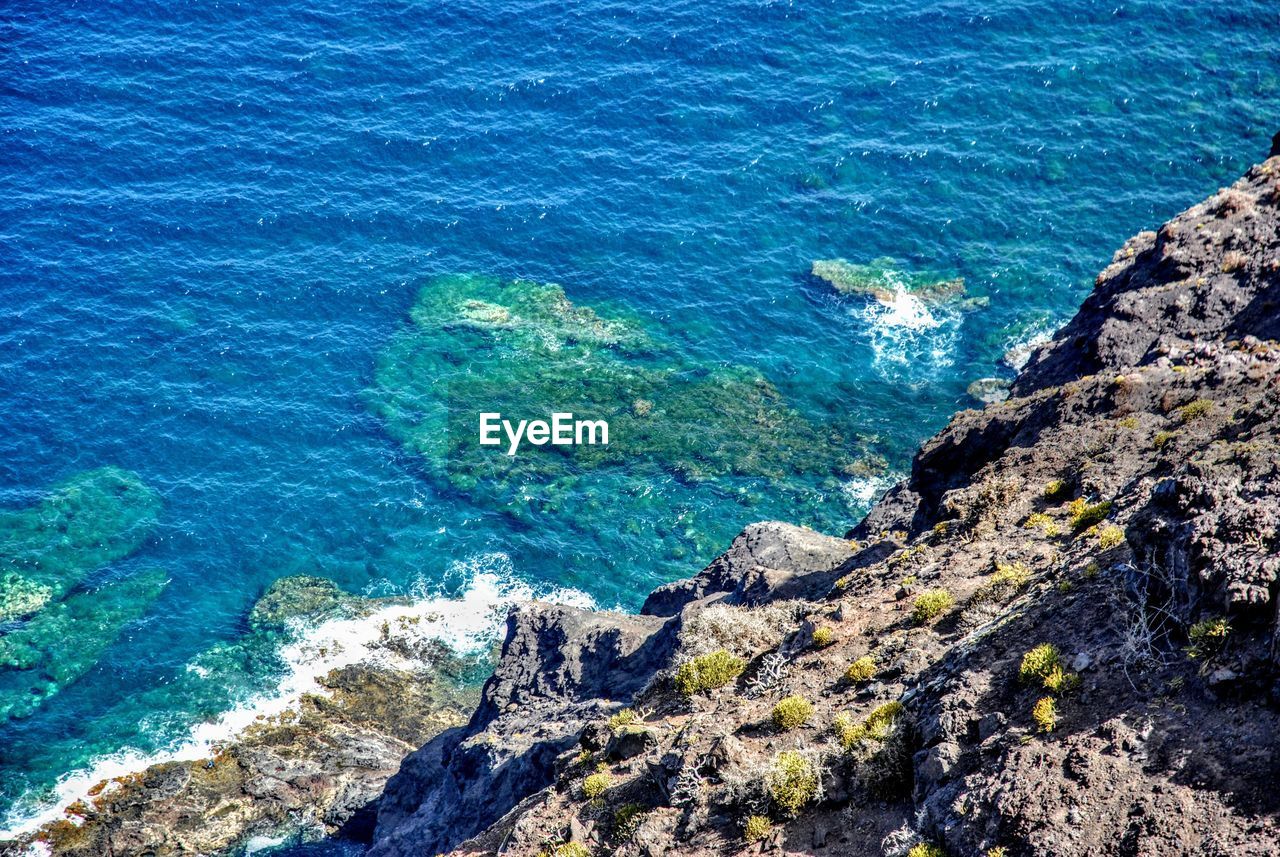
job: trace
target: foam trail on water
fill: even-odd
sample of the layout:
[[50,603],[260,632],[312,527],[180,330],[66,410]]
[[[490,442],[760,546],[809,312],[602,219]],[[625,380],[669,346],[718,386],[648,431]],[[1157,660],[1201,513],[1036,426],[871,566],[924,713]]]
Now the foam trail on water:
[[952,355],[957,335],[958,317],[954,312],[929,307],[926,303],[898,285],[890,293],[849,312],[865,325],[867,339],[873,351],[875,369],[890,380],[915,380],[914,375],[921,372],[928,374],[949,367],[953,361]]
[[886,474],[855,478],[843,483],[842,488],[846,496],[852,504],[864,512],[868,510],[897,482],[899,477],[893,475]]
[[[308,628],[298,627],[296,636],[278,652],[287,668],[275,692],[246,701],[228,710],[214,721],[196,724],[183,741],[168,750],[150,753],[127,749],[96,759],[89,767],[69,773],[60,780],[53,795],[33,799],[3,820],[0,839],[29,833],[51,821],[65,817],[66,808],[86,796],[100,782],[138,772],[157,763],[206,759],[259,718],[277,715],[295,706],[304,695],[329,693],[318,681],[333,670],[362,663],[404,670],[422,666],[384,646],[386,632],[409,642],[438,640],[460,655],[483,654],[498,637],[509,608],[516,604],[534,599],[589,608],[595,605],[589,595],[575,589],[537,589],[513,575],[509,559],[504,554],[486,554],[455,565],[450,574],[463,577],[465,584],[457,597],[446,597],[420,586],[407,603],[389,605],[359,618],[335,618]],[[412,652],[412,646],[396,648]]]

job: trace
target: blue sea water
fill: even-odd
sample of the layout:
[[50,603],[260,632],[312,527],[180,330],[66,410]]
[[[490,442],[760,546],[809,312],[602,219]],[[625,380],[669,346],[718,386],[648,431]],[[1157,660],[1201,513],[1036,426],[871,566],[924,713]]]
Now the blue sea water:
[[[795,409],[884,455],[890,471],[835,492],[820,522],[848,525],[967,397],[971,380],[1004,374],[1003,351],[1066,320],[1118,243],[1227,183],[1266,152],[1280,117],[1280,17],[1273,3],[1049,2],[710,2],[690,4],[483,2],[4,3],[0,18],[0,507],[31,507],[59,481],[104,465],[128,469],[161,495],[162,511],[140,550],[95,572],[94,582],[161,567],[169,584],[86,673],[26,717],[0,725],[0,828],[31,815],[59,778],[113,752],[162,750],[237,696],[216,671],[194,692],[188,667],[211,647],[240,638],[248,609],[271,582],[289,574],[317,574],[363,594],[458,593],[479,569],[537,588],[566,587],[632,610],[655,584],[706,562],[717,546],[700,545],[679,562],[615,550],[608,533],[519,528],[498,510],[434,483],[368,407],[378,356],[404,326],[418,290],[435,275],[462,272],[559,283],[577,304],[619,306],[663,331],[694,363],[749,366],[769,377]],[[807,276],[814,259],[886,257],[910,269],[958,273],[987,306],[968,311],[842,298]],[[709,492],[690,501],[728,533],[779,508],[731,504]]]

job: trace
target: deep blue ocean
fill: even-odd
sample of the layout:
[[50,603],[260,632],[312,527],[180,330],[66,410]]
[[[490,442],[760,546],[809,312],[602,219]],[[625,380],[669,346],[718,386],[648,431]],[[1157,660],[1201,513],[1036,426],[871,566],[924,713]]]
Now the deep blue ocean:
[[[1013,377],[1001,355],[1066,321],[1121,241],[1211,193],[1265,155],[1280,122],[1280,13],[1274,3],[1058,2],[780,2],[473,2],[33,3],[0,5],[0,506],[9,512],[6,569],[41,569],[0,631],[11,635],[63,605],[79,664],[0,721],[0,830],[34,814],[60,778],[118,752],[157,753],[272,681],[272,656],[216,658],[245,634],[247,611],[272,581],[295,573],[326,577],[355,594],[459,596],[483,573],[501,589],[576,589],[602,606],[635,609],[653,585],[698,570],[747,522],[777,516],[841,533],[908,464],[916,446],[972,400],[965,388],[980,377]],[[771,489],[769,471],[701,481],[663,463],[558,484],[558,501],[512,512],[509,498],[443,480],[378,411],[376,393],[421,293],[451,274],[560,284],[570,302],[640,326],[682,378],[745,371],[767,380],[792,418],[836,431],[862,466],[800,480],[799,502]],[[838,294],[809,274],[815,259],[868,263],[887,256],[898,271],[962,276],[975,305],[894,303]],[[0,693],[27,694],[25,677],[55,653],[37,640],[31,662],[0,672]],[[66,534],[68,517],[90,534],[53,560],[47,529]],[[759,439],[727,408],[730,439]],[[119,588],[159,570],[164,586]],[[433,349],[430,328],[412,346]]]

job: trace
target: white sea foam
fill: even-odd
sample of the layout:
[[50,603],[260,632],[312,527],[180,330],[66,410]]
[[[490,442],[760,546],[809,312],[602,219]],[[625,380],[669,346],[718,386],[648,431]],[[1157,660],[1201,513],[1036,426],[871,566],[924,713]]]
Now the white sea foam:
[[869,508],[882,497],[884,493],[896,483],[897,477],[887,474],[857,477],[843,483],[842,487],[845,494],[853,504],[865,510]]
[[889,293],[851,311],[855,318],[864,323],[868,341],[873,351],[875,368],[889,380],[916,381],[918,375],[928,376],[951,365],[958,329],[959,315],[951,310],[929,306],[917,296],[898,286]]
[[[157,763],[206,759],[260,718],[277,715],[297,705],[303,695],[328,693],[318,681],[333,670],[357,664],[374,664],[391,668],[410,668],[421,665],[407,660],[396,651],[415,651],[415,644],[438,640],[461,655],[485,653],[498,637],[511,605],[535,599],[583,607],[594,607],[592,598],[581,591],[570,589],[538,590],[516,577],[505,554],[480,555],[451,569],[449,579],[461,578],[463,584],[458,597],[447,597],[423,582],[416,586],[409,603],[386,606],[365,617],[332,619],[303,630],[279,652],[287,668],[276,691],[232,708],[214,721],[195,725],[185,739],[166,751],[148,753],[128,749],[96,759],[91,765],[63,776],[52,795],[30,801],[1,822],[0,839],[23,835],[63,816],[67,807],[86,796],[96,784],[143,770]],[[405,645],[386,646],[388,636]]]
[[1006,341],[1002,361],[1015,371],[1021,371],[1029,361],[1032,353],[1037,347],[1051,340],[1056,328],[1049,322],[1044,322]]

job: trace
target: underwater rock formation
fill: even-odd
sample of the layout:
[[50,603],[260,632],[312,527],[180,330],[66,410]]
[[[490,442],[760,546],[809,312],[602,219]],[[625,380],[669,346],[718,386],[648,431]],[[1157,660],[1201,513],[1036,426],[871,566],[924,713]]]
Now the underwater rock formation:
[[[747,367],[724,366],[708,369],[680,356],[678,348],[631,316],[574,305],[559,286],[474,276],[438,277],[423,288],[411,313],[411,324],[393,339],[380,357],[369,401],[392,435],[418,457],[428,475],[525,523],[597,531],[645,532],[644,545],[667,544],[669,559],[680,561],[690,553],[709,555],[716,540],[729,538],[739,525],[697,511],[709,504],[757,504],[762,496],[789,506],[802,521],[834,525],[841,509],[830,501],[855,458],[837,429],[813,422],[791,407],[769,381]],[[610,445],[524,447],[515,456],[478,444],[479,413],[496,411],[511,419],[547,419],[552,412],[572,412],[577,418],[608,421]],[[676,529],[669,522],[672,497],[684,497],[690,508]]]
[[33,617],[0,635],[0,719],[29,716],[45,700],[92,668],[102,654],[119,636],[125,626],[145,614],[166,583],[166,573],[152,568],[98,588],[80,591],[42,610]]
[[90,585],[84,583],[95,571],[136,551],[156,520],[160,507],[159,496],[134,474],[115,468],[105,468],[79,474],[58,485],[34,507],[0,512],[0,720],[30,716],[43,701],[87,672],[127,625],[143,615],[162,590],[166,577],[161,570],[148,570]]
[[93,571],[136,550],[155,521],[160,508],[160,497],[133,473],[110,467],[81,473],[58,485],[36,505],[26,509],[0,511],[0,622],[21,618],[36,612],[61,597]]
[[962,277],[947,278],[925,272],[910,272],[903,269],[898,261],[890,257],[881,257],[864,264],[838,259],[815,260],[812,264],[810,274],[843,294],[871,297],[883,303],[892,303],[897,293],[904,292],[925,301],[936,302],[964,299],[967,290]]

